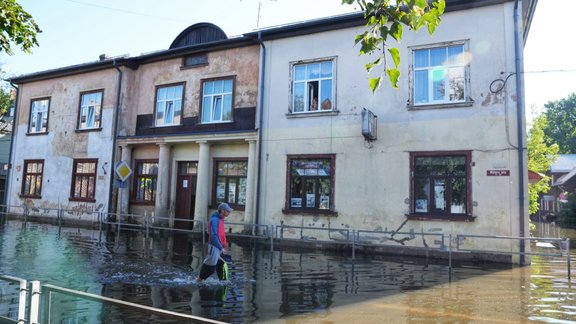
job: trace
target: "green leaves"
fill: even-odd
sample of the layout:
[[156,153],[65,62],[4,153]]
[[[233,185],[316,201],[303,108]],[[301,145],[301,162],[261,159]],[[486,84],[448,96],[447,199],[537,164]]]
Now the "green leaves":
[[[550,164],[554,162],[558,156],[559,146],[556,144],[547,145],[545,141],[545,131],[550,125],[546,115],[540,115],[534,120],[534,124],[529,132],[529,136],[527,141],[528,159],[528,170],[544,174],[549,170]],[[540,193],[548,192],[550,188],[549,183],[550,178],[546,176],[537,183],[532,183],[528,185],[529,199],[529,211],[531,215],[538,211],[539,207],[538,201]]]
[[369,78],[369,82],[370,88],[374,93],[376,90],[380,85],[381,77],[377,77],[379,78]]
[[14,44],[26,53],[30,53],[32,47],[37,46],[38,42],[36,36],[41,31],[30,15],[14,0],[2,0],[0,3],[0,48],[9,55],[13,55],[12,45]]
[[[386,50],[389,35],[398,43],[403,37],[403,25],[415,31],[426,25],[429,33],[433,34],[441,21],[441,16],[444,12],[445,6],[445,0],[435,0],[430,3],[426,0],[342,0],[342,4],[357,4],[363,9],[366,20],[366,30],[355,37],[355,45],[360,44],[359,55],[377,54],[377,58],[365,65],[368,75],[374,71],[374,67],[382,65],[383,69],[378,76],[369,78],[370,87],[373,92],[380,87],[383,75],[387,75],[393,88],[397,88],[400,76],[399,66],[400,62],[400,52],[395,46]],[[388,67],[387,62],[387,56],[392,59],[395,67]]]

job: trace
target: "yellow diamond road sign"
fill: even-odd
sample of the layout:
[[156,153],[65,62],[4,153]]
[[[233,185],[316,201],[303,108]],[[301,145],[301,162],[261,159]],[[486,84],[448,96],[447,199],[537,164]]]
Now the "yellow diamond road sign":
[[117,174],[121,181],[125,181],[132,173],[132,170],[126,161],[121,161],[116,165],[115,170],[116,174]]

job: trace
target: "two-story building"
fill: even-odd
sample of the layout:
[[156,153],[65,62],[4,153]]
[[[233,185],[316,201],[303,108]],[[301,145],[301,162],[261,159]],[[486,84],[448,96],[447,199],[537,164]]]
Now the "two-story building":
[[[521,56],[527,29],[535,2],[493,1],[447,1],[447,6],[440,25],[431,37],[426,31],[403,34],[402,42],[397,45],[401,54],[400,90],[394,90],[388,85],[372,94],[364,67],[373,57],[360,55],[352,40],[365,30],[351,15],[266,30],[259,32],[266,50],[264,59],[263,126],[260,133],[261,139],[259,203],[261,222],[294,226],[282,236],[297,239],[303,237],[299,226],[322,228],[311,239],[349,241],[349,229],[388,231],[391,235],[375,238],[364,232],[367,241],[378,243],[398,241],[399,245],[441,248],[446,242],[428,235],[433,233],[482,235],[529,236],[527,212],[527,176]],[[480,237],[469,237],[455,242],[460,248],[523,251],[525,241],[485,239]],[[411,234],[394,236],[396,231]]]
[[[409,236],[377,238],[407,246],[440,247],[447,242],[427,239],[426,234],[528,236],[527,180],[522,69],[522,50],[537,1],[486,0],[464,1],[448,0],[441,24],[431,37],[426,31],[404,33],[399,49],[401,56],[399,91],[386,86],[372,94],[364,66],[372,58],[360,55],[353,39],[364,30],[365,20],[361,12],[259,30],[230,39],[216,26],[204,23],[191,26],[179,35],[168,50],[135,57],[121,57],[12,78],[19,88],[9,199],[9,205],[52,206],[109,211],[121,214],[148,214],[177,227],[190,227],[184,220],[203,220],[218,202],[227,201],[236,209],[233,220],[256,225],[285,225],[329,229],[311,238],[321,240],[349,240],[341,229],[408,232]],[[524,252],[524,240],[496,241],[471,236],[455,243],[469,249],[482,248]],[[115,174],[115,168],[130,168],[125,181]],[[302,231],[294,230],[282,234],[288,238],[302,238]]]
[[250,216],[254,207],[257,132],[255,126],[259,73],[259,44],[251,37],[228,38],[219,27],[207,23],[199,23],[188,28],[175,38],[169,49],[136,57],[109,58],[102,54],[99,61],[13,78],[12,82],[18,85],[18,105],[14,143],[12,179],[8,204],[14,206],[24,205],[33,209],[60,209],[84,211],[105,211],[125,215],[154,215],[157,221],[173,224],[175,217],[184,221],[175,223],[177,227],[190,228],[195,215],[207,215],[209,207],[223,201],[229,202],[237,211],[236,216],[243,221],[244,211]]

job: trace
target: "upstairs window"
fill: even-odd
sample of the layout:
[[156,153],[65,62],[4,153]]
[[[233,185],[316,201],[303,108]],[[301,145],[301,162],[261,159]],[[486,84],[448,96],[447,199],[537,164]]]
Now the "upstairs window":
[[81,96],[79,113],[78,126],[78,130],[93,129],[100,128],[101,124],[101,116],[103,91],[96,91],[94,92],[90,92],[82,93]]
[[43,160],[24,160],[23,176],[22,189],[21,194],[23,197],[34,198],[41,198],[42,183],[43,173]]
[[175,85],[157,87],[156,92],[155,122],[155,126],[167,126],[180,125],[181,119],[181,113],[183,98],[184,83]]
[[233,79],[224,79],[218,80],[204,81],[203,86],[202,109],[201,123],[207,123],[228,122],[232,121],[233,84]]
[[467,65],[465,44],[454,44],[456,45],[417,49],[413,49],[413,78],[412,101],[415,105],[458,103],[465,102],[469,91],[467,83]]
[[300,64],[293,64],[292,69],[292,76],[293,80],[292,89],[292,113],[302,113],[318,111],[330,111],[334,109],[334,60],[323,61]]
[[39,99],[31,101],[30,119],[28,133],[47,133],[48,121],[49,107],[50,99],[47,98],[43,99]]
[[79,159],[74,161],[73,168],[72,180],[71,195],[70,200],[91,201],[95,201],[96,173],[98,159]]

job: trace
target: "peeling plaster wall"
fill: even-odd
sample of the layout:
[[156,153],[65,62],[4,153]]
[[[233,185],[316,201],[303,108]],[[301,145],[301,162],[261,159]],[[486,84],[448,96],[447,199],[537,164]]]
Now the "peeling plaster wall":
[[122,136],[135,134],[137,115],[154,114],[156,86],[185,82],[185,91],[182,112],[183,117],[193,117],[199,115],[202,90],[201,91],[202,80],[225,77],[236,77],[234,93],[234,108],[256,107],[258,86],[259,46],[251,46],[212,52],[207,53],[209,65],[194,67],[182,67],[182,58],[178,58],[141,65],[138,70],[127,72],[128,83],[127,92],[125,96],[125,109],[122,114],[120,132]]
[[[115,106],[117,79],[115,70],[107,70],[63,78],[20,84],[17,123],[14,129],[15,134],[12,179],[8,200],[8,205],[20,205],[25,204],[31,207],[54,208],[61,208],[73,210],[104,211],[108,203],[108,192],[111,168],[110,163],[111,159],[113,114]],[[85,158],[98,159],[96,185],[95,202],[85,202],[69,201],[72,181],[73,160]],[[80,95],[81,91],[104,90],[101,119],[102,130],[76,132]],[[24,160],[44,159],[41,199],[24,199],[20,197],[22,182]],[[50,97],[48,128],[48,134],[27,135],[31,103],[31,100]]]
[[[519,205],[516,139],[516,101],[515,84],[511,78],[502,94],[494,95],[488,90],[492,81],[502,77],[501,72],[514,72],[513,3],[447,13],[443,16],[442,23],[431,38],[426,31],[404,33],[402,43],[397,45],[402,55],[399,90],[392,89],[388,81],[372,95],[364,67],[370,57],[359,56],[352,39],[364,29],[353,28],[267,42],[265,114],[263,136],[261,219],[264,224],[371,230],[397,230],[424,233],[503,235],[517,236],[519,232]],[[410,211],[410,152],[472,150],[472,212],[476,218],[473,222],[405,220]],[[411,61],[409,47],[468,39],[471,53],[470,75],[471,89],[470,96],[474,103],[469,107],[438,108],[422,110],[408,110],[409,88],[408,78]],[[286,176],[287,156],[291,154],[335,154],[334,210],[338,213],[335,217],[315,215],[284,214],[287,185]],[[337,115],[294,118],[286,118],[290,105],[290,62],[336,56],[336,101]],[[361,136],[361,110],[365,107],[378,115],[378,139],[370,144]],[[492,169],[510,169],[510,176],[488,177],[485,172]],[[470,242],[462,244],[495,244],[506,249],[509,242]],[[302,234],[297,229],[285,233],[298,239]],[[328,231],[313,234],[319,239],[328,239]],[[422,245],[421,240],[411,239],[405,245]]]

